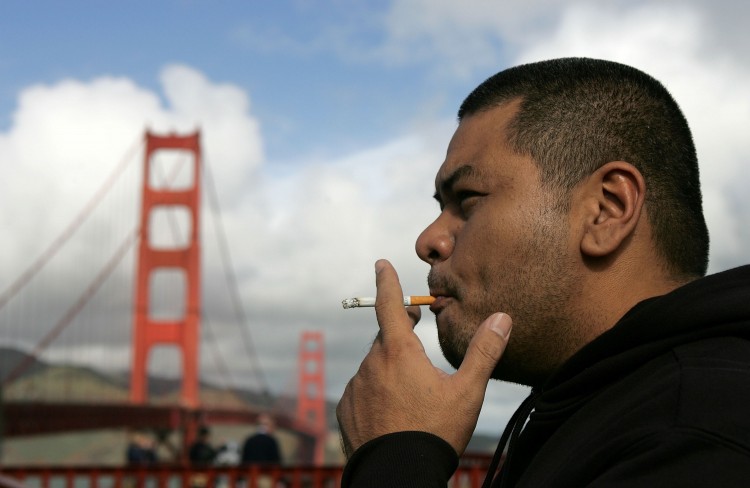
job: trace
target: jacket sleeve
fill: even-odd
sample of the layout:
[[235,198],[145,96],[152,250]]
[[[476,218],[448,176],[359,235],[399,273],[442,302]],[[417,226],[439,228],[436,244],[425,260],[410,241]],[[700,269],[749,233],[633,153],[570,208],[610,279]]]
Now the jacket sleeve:
[[342,479],[342,488],[384,488],[410,488],[445,487],[458,465],[458,456],[452,447],[440,437],[424,432],[409,431],[389,434],[374,439],[357,449],[346,465]]

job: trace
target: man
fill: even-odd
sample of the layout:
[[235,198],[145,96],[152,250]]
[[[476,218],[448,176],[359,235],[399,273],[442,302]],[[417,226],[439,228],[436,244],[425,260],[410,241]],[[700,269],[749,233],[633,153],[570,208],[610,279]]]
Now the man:
[[402,293],[395,270],[386,260],[376,262],[378,337],[346,389],[337,410],[347,462],[342,487],[446,486],[474,430],[490,377],[532,386],[532,393],[506,426],[484,486],[520,487],[749,486],[750,476],[750,266],[707,277],[708,236],[703,216],[697,161],[690,131],[679,108],[662,84],[636,69],[607,61],[574,58],[554,60],[515,67],[489,78],[471,93],[460,107],[458,126],[436,178],[436,197],[442,212],[416,241],[417,254],[431,266],[428,279],[442,352],[457,371],[451,376],[432,366],[412,328],[419,319],[419,310],[400,307]]
[[[196,468],[205,468],[213,465],[217,452],[211,443],[211,431],[207,426],[201,425],[198,430],[196,439],[190,446],[188,452],[189,463]],[[209,486],[208,478],[204,472],[196,472],[190,478],[190,488],[204,488]]]
[[210,441],[211,435],[210,429],[206,426],[199,426],[197,438],[191,445],[188,452],[190,463],[196,466],[201,466],[203,467],[212,465],[218,451],[212,446]]
[[243,446],[241,460],[242,464],[252,464],[256,463],[277,464],[281,463],[281,455],[278,442],[273,434],[274,428],[274,423],[272,418],[266,414],[260,414],[258,418],[256,432],[246,439]]
[[126,461],[128,465],[135,466],[148,466],[156,464],[157,458],[154,448],[154,443],[147,433],[139,430],[135,430],[131,434],[126,450]]

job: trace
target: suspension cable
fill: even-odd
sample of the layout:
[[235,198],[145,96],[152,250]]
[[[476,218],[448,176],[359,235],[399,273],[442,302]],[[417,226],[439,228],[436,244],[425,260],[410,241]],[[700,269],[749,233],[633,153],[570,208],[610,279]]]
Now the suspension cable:
[[42,269],[84,222],[111,188],[127,166],[135,153],[142,145],[142,139],[138,139],[130,148],[112,173],[81,211],[68,226],[28,268],[0,295],[0,310]]
[[129,234],[114,254],[75,303],[69,308],[63,316],[47,334],[38,342],[34,348],[1,382],[4,387],[16,379],[32,365],[43,351],[48,347],[73,320],[93,296],[120,262],[139,237],[140,233],[137,228]]
[[214,225],[225,275],[230,291],[230,296],[236,317],[238,322],[245,351],[251,362],[251,366],[265,395],[269,394],[270,390],[260,365],[259,359],[248,330],[246,316],[240,301],[236,276],[233,270],[227,237],[221,222],[218,198],[214,183],[207,160],[204,161],[204,168],[205,178],[210,207],[212,211]]
[[[109,260],[92,281],[83,293],[54,326],[34,347],[2,381],[2,385],[7,385],[16,379],[28,369],[45,349],[68,327],[79,313],[96,293],[130,249],[142,236],[143,230],[138,222]],[[168,181],[172,182],[178,174],[180,168],[178,165],[168,177]],[[47,259],[55,255],[53,251]],[[68,236],[59,243],[64,243]],[[143,175],[145,179],[149,175]],[[76,226],[68,226],[72,228]]]
[[[208,350],[210,351],[212,360],[217,371],[225,383],[225,387],[237,398],[240,398],[233,379],[229,370],[225,362],[219,353],[218,346],[215,336],[212,324],[204,310],[202,310],[201,317],[202,327],[200,328],[206,332],[205,336],[209,345]],[[163,174],[163,168],[157,164],[156,167],[157,176],[161,184],[166,187],[170,186],[170,180],[175,180],[181,170],[187,162],[187,158],[181,158],[175,166],[171,178]],[[180,242],[180,234],[181,230],[179,224],[176,219],[173,211],[168,214],[168,221],[174,243]]]

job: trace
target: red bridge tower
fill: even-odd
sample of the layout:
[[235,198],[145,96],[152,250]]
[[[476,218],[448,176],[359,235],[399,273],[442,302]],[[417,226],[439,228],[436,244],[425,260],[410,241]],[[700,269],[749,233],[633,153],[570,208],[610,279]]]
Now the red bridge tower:
[[[150,349],[157,344],[174,344],[181,353],[183,375],[182,379],[181,402],[185,407],[196,408],[199,403],[198,380],[198,364],[201,306],[199,227],[201,156],[199,134],[196,130],[194,134],[183,136],[174,135],[160,136],[147,132],[143,171],[142,202],[140,228],[140,241],[137,262],[133,335],[133,360],[131,370],[130,403],[141,404],[147,400],[147,362]],[[171,320],[156,320],[153,316],[151,298],[154,270],[180,270],[184,272],[185,284],[185,305],[182,317]],[[187,188],[172,190],[169,186],[156,188],[150,180],[155,173],[152,167],[154,153],[163,150],[183,152],[192,157],[192,181]],[[154,246],[152,242],[152,213],[156,210],[168,210],[174,208],[182,207],[189,212],[190,228],[186,246],[167,249]]]
[[298,391],[297,420],[313,429],[317,437],[313,459],[316,464],[323,464],[325,442],[327,431],[325,404],[324,360],[325,355],[322,331],[306,331],[302,333],[299,355]]

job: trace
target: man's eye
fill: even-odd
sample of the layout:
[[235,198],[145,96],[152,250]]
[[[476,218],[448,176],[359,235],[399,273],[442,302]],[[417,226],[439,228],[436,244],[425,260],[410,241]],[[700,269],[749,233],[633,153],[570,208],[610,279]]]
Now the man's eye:
[[482,195],[479,193],[474,191],[470,191],[460,191],[456,192],[455,196],[458,206],[464,213],[468,211],[477,203],[479,199]]

